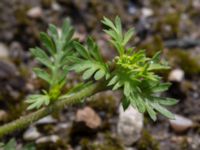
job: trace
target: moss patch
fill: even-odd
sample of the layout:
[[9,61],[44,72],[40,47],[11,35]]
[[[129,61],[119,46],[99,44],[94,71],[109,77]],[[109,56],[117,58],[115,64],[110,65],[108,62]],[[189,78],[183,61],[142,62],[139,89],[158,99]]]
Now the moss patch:
[[148,131],[144,130],[142,134],[142,136],[137,145],[138,150],[157,150],[161,149],[158,147],[160,147],[158,141],[155,140]]
[[124,147],[123,147],[121,142],[117,137],[113,137],[110,133],[105,133],[104,136],[104,141],[101,143],[94,143],[96,142],[91,143],[88,139],[83,139],[81,142],[82,150],[124,150]]
[[174,49],[176,50],[172,50],[168,52],[167,56],[169,61],[173,67],[178,67],[182,68],[185,72],[185,73],[189,75],[193,74],[197,74],[200,73],[200,64],[199,62],[200,56],[191,56],[191,54],[190,53],[179,49]]

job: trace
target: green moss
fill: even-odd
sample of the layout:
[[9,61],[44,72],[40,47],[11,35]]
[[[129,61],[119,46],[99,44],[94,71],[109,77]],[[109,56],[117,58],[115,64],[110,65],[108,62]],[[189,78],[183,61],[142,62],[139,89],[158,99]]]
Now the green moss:
[[30,21],[27,16],[27,12],[31,7],[27,5],[22,5],[24,6],[19,7],[16,9],[14,14],[15,14],[16,19],[19,24],[26,25],[30,23]]
[[161,1],[163,0],[152,0],[150,1],[151,5],[158,7],[161,7],[163,2]]
[[37,144],[37,150],[57,150],[68,149],[66,144],[61,141],[63,140],[59,140],[55,143],[51,142],[41,143]]
[[41,3],[44,8],[50,8],[54,0],[41,0]]
[[124,146],[123,148],[121,141],[115,137],[111,136],[111,134],[109,133],[105,133],[104,135],[104,139],[103,143],[97,143],[93,142],[93,143],[89,141],[91,140],[87,139],[83,139],[81,142],[82,150],[124,150]]
[[[164,16],[158,16],[158,18],[160,17],[160,19],[155,23],[153,27],[156,33],[157,31],[161,37],[167,38],[176,37],[177,37],[180,30],[180,27],[179,26],[181,13],[179,12],[172,12],[174,13],[169,13],[164,15]],[[170,27],[169,28],[166,32],[166,27]]]
[[43,133],[47,135],[53,134],[55,132],[54,127],[54,125],[50,124],[47,124],[43,125],[37,125],[38,127],[38,131],[41,133]]
[[145,49],[147,53],[148,56],[153,56],[156,52],[164,49],[164,45],[161,37],[162,36],[156,35],[154,37],[146,41],[137,47],[139,47],[139,49]]
[[155,140],[148,131],[144,130],[142,134],[142,136],[137,145],[138,150],[157,150],[161,149],[158,147],[160,147],[158,141]]
[[173,49],[175,50],[170,50],[167,55],[169,61],[173,67],[178,67],[182,68],[185,72],[185,73],[189,75],[192,74],[196,74],[200,73],[200,62],[199,64],[200,55],[198,56],[190,56],[192,55],[188,52],[178,49]]
[[9,113],[7,120],[8,118],[8,122],[9,121],[16,119],[20,116],[21,116],[24,111],[26,108],[26,104],[22,102],[17,103],[19,104],[13,105],[13,103],[8,103],[7,106],[9,111],[8,115]]
[[187,138],[184,138],[180,144],[180,149],[182,150],[186,150],[190,149],[189,144]]
[[104,93],[100,94],[97,96],[92,97],[92,98],[88,103],[88,105],[95,109],[95,110],[100,111],[105,111],[109,116],[114,114],[116,111],[116,101],[114,96],[110,94],[104,94],[106,93],[102,94]]
[[164,23],[170,26],[172,30],[172,33],[177,34],[178,34],[179,30],[180,15],[179,13],[175,12],[174,13],[170,13],[166,15],[164,19]]

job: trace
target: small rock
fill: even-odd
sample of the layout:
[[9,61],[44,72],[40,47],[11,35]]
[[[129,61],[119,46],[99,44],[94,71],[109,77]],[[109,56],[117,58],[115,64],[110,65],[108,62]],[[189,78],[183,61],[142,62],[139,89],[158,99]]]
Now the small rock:
[[8,48],[6,47],[7,46],[2,43],[0,43],[0,59],[4,58],[8,58],[9,54],[8,52]]
[[184,71],[180,69],[175,69],[171,71],[169,75],[168,80],[171,81],[181,82],[184,78]]
[[2,110],[0,110],[0,121],[5,121],[8,115],[6,111]]
[[123,149],[128,150],[137,150],[135,148],[131,147],[126,147]]
[[24,140],[31,141],[29,140],[34,140],[38,139],[41,135],[37,130],[35,127],[30,127],[24,134],[23,136]]
[[24,53],[23,49],[20,43],[15,41],[11,43],[10,48],[10,53],[9,54],[11,59],[15,61],[16,62],[21,60],[21,62],[24,54]]
[[8,61],[1,61],[0,59],[0,80],[4,80],[5,82],[5,79],[9,79],[10,81],[10,79],[15,77],[20,74],[19,73],[19,72],[16,67],[12,62]]
[[72,125],[69,123],[60,123],[55,126],[55,131],[56,133],[60,132],[63,133],[63,130],[67,132],[68,131],[70,131],[67,129],[70,129]]
[[44,143],[49,143],[50,142],[55,143],[60,140],[60,137],[56,135],[50,135],[52,136],[48,136],[42,137],[37,140],[36,141],[37,144]]
[[131,3],[128,8],[128,12],[133,15],[135,15],[138,11],[137,7],[135,5],[131,5]]
[[141,12],[142,12],[143,17],[146,17],[144,18],[149,17],[153,15],[153,10],[149,8],[142,8]]
[[200,10],[200,1],[198,0],[193,0],[193,7],[198,10],[199,8]]
[[42,17],[43,13],[42,9],[39,7],[34,7],[32,8],[27,12],[27,16],[34,19],[37,19]]
[[56,119],[55,120],[52,116],[49,116],[45,117],[36,122],[37,125],[42,124],[53,124],[57,122]]
[[141,135],[141,131],[143,127],[143,115],[137,111],[137,110],[132,107],[129,107],[125,112],[122,107],[123,106],[120,106],[119,111],[119,120],[117,126],[117,131],[120,137],[126,146],[130,146],[131,145],[139,139]]
[[58,128],[65,129],[70,127],[70,124],[68,123],[61,123],[57,125]]
[[170,124],[171,126],[174,131],[180,133],[185,131],[191,127],[193,126],[193,122],[189,119],[179,115],[175,115],[175,119],[174,120],[170,120]]
[[61,10],[61,6],[57,3],[55,1],[52,5],[52,9],[55,11],[60,11]]
[[79,122],[84,122],[86,125],[87,126],[92,129],[94,129],[100,127],[102,122],[100,117],[99,116],[93,109],[89,107],[85,107],[85,108],[78,110],[76,114],[76,121]]

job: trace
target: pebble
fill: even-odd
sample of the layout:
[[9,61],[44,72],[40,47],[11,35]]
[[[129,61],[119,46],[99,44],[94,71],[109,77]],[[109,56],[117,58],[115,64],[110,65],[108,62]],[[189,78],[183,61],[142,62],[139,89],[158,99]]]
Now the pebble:
[[125,147],[124,150],[137,150],[135,148],[131,147]]
[[22,45],[18,42],[15,41],[11,43],[10,48],[10,53],[9,54],[11,59],[15,61],[19,60],[17,61],[22,60],[23,57],[24,59],[25,54],[23,50]]
[[128,146],[132,145],[135,142],[139,139],[141,135],[141,131],[143,127],[143,115],[137,111],[137,110],[130,106],[125,112],[122,107],[123,106],[120,106],[119,111],[119,119],[117,125],[117,131],[119,136],[122,140],[125,145]]
[[8,115],[6,111],[2,110],[0,110],[0,121],[5,121]]
[[58,121],[51,116],[46,116],[48,117],[45,117],[36,122],[37,125],[42,124],[53,124],[57,122]]
[[138,11],[137,7],[134,5],[129,5],[128,10],[129,13],[133,15],[135,15]]
[[60,11],[61,10],[61,6],[57,3],[55,1],[52,5],[52,9],[55,11]]
[[8,49],[6,45],[2,43],[0,43],[0,59],[4,58],[8,58],[9,56]]
[[48,136],[42,137],[36,140],[36,144],[45,143],[49,143],[50,142],[55,143],[60,140],[60,137],[56,135],[52,135]]
[[0,80],[2,80],[9,79],[9,80],[14,77],[18,75],[19,75],[19,73],[16,67],[12,62],[8,61],[1,61],[0,59]]
[[168,78],[169,81],[181,82],[184,78],[184,71],[180,69],[175,69],[171,71]]
[[187,130],[192,127],[194,123],[189,119],[179,115],[175,115],[175,119],[173,120],[168,121],[170,122],[170,125],[175,132],[180,133],[181,133]]
[[39,139],[38,138],[42,135],[37,131],[36,127],[32,127],[32,126],[29,128],[28,129],[25,133],[24,132],[23,139],[28,141],[33,140]]
[[93,129],[97,128],[101,126],[102,121],[98,114],[91,108],[90,107],[86,107],[82,109],[79,109],[76,114],[76,121],[79,122],[84,122],[86,125],[88,127],[92,129]]
[[153,14],[153,10],[149,8],[142,8],[141,10],[143,17],[147,18],[148,17],[152,16]]
[[28,9],[27,16],[34,19],[36,19],[41,18],[43,14],[43,12],[41,8],[42,7],[35,7],[31,8],[29,11]]

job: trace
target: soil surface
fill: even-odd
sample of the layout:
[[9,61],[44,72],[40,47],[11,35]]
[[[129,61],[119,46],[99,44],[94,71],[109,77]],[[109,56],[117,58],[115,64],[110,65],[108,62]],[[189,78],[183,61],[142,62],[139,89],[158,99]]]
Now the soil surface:
[[[117,124],[119,120],[119,106],[121,98],[121,93],[110,91],[98,94],[90,98],[87,103],[67,108],[46,118],[43,123],[38,122],[31,127],[14,133],[4,138],[2,142],[6,142],[15,137],[17,144],[17,149],[21,149],[26,145],[32,143],[28,150],[36,149],[41,150],[128,150],[200,150],[200,33],[200,0],[170,0],[166,1],[156,0],[128,0],[124,1],[116,0],[26,0],[1,0],[0,4],[0,109],[0,124],[3,124],[19,117],[27,113],[24,99],[28,94],[38,92],[42,89],[47,88],[47,84],[37,78],[32,71],[32,68],[39,65],[30,54],[29,48],[41,45],[39,38],[39,33],[46,30],[50,22],[60,27],[65,18],[70,18],[76,30],[76,36],[84,43],[88,35],[92,35],[96,40],[100,47],[105,60],[112,59],[116,54],[113,49],[107,41],[108,38],[102,30],[103,27],[100,21],[104,16],[112,19],[118,15],[121,19],[125,30],[131,27],[135,28],[135,37],[131,40],[130,45],[134,45],[138,49],[145,49],[148,55],[151,56],[159,50],[163,50],[163,58],[169,61],[170,66],[172,66],[171,70],[161,73],[164,81],[171,81],[172,85],[168,91],[162,95],[166,95],[178,99],[179,103],[175,106],[168,108],[175,114],[187,120],[178,122],[187,128],[179,133],[180,126],[173,127],[171,121],[159,115],[158,120],[154,123],[145,113],[144,118],[144,125],[139,138],[136,142],[128,146],[124,145],[117,133]],[[66,88],[70,88],[82,79],[77,75],[71,74]],[[28,139],[25,135],[30,130],[32,137]],[[192,125],[187,127],[188,121],[192,122]],[[90,113],[86,117],[84,113]],[[77,121],[78,118],[83,121]]]

